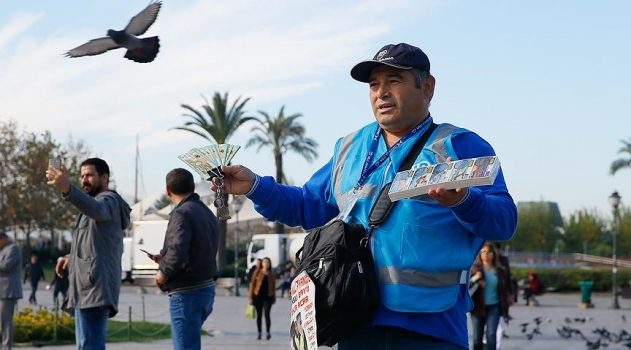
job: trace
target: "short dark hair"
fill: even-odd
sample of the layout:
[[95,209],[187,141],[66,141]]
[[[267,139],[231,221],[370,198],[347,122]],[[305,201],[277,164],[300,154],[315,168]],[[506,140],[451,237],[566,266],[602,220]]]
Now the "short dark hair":
[[108,165],[103,159],[97,158],[89,158],[85,160],[80,164],[80,167],[91,165],[94,166],[99,176],[101,176],[105,174],[110,175],[110,170]]
[[192,173],[185,169],[181,168],[177,168],[170,171],[166,176],[166,185],[173,194],[179,195],[183,195],[191,193],[195,191],[195,186],[194,179]]
[[413,69],[413,73],[415,78],[415,87],[420,90],[422,81],[428,77],[430,76],[429,72],[417,69]]
[[6,232],[0,232],[0,239],[7,239],[9,238]]

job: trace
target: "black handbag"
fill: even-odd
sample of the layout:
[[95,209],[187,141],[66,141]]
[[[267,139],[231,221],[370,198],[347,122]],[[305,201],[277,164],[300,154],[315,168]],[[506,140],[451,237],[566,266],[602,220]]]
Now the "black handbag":
[[[362,224],[347,223],[339,219],[313,230],[306,236],[303,246],[296,254],[297,274],[305,270],[315,285],[315,304],[318,345],[332,346],[370,322],[380,302],[377,273],[372,255],[368,244],[374,228],[385,221],[393,206],[387,193],[392,183],[388,183],[382,189],[377,200],[371,209],[369,219],[370,228],[367,230]],[[437,124],[433,124],[415,144],[398,171],[409,170]]]

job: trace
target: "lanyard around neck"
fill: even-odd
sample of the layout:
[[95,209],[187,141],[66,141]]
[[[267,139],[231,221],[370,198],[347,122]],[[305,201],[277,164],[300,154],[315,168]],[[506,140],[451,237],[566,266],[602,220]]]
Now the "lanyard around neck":
[[409,131],[391,147],[380,157],[375,162],[371,164],[377,149],[380,138],[383,132],[383,131],[379,126],[373,137],[371,143],[366,159],[363,166],[360,178],[355,188],[358,189],[364,185],[368,177],[378,168],[382,165],[392,152],[395,149],[402,145],[406,141],[416,134],[420,130],[432,121],[431,115],[429,115],[424,121],[420,122]]

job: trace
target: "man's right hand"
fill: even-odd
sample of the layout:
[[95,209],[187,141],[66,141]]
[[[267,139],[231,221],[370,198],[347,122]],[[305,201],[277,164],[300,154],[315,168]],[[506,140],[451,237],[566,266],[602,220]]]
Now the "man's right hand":
[[45,174],[46,174],[47,184],[52,187],[56,188],[64,194],[67,194],[70,190],[70,183],[69,176],[67,170],[53,167],[49,166]]
[[58,259],[57,264],[55,268],[55,272],[58,277],[62,277],[62,274],[63,270],[67,268],[68,260],[68,258],[64,257]]
[[[241,165],[227,166],[222,164],[221,169],[224,174],[224,186],[223,191],[230,194],[237,195],[242,195],[249,192],[254,184],[256,176],[251,170]],[[214,178],[211,187],[214,192],[217,188],[217,178]]]

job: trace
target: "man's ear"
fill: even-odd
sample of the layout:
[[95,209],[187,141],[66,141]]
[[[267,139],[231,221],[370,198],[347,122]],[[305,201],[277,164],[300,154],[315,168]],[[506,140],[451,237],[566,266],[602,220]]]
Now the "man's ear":
[[435,87],[436,82],[435,78],[431,75],[428,76],[428,77],[423,80],[421,88],[422,88],[425,99],[427,97],[429,102],[433,98]]
[[101,181],[107,185],[109,185],[109,176],[111,175],[107,174],[104,174],[99,177],[101,177]]

